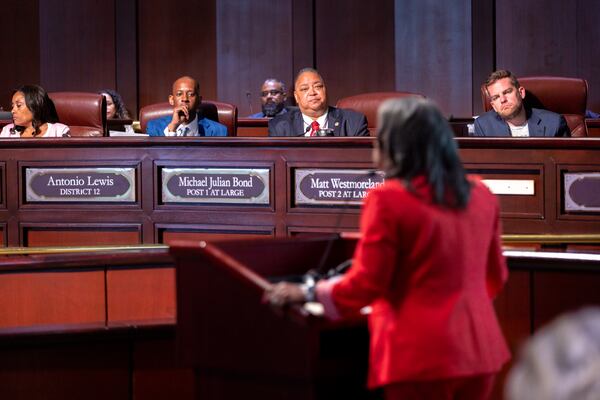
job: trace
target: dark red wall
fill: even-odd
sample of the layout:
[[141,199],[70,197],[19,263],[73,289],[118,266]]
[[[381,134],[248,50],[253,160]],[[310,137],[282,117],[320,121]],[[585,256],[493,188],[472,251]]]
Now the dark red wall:
[[94,91],[104,87],[117,88],[134,113],[143,105],[166,100],[175,77],[188,73],[199,80],[203,97],[238,104],[241,117],[259,109],[259,86],[266,77],[279,77],[290,85],[296,71],[303,66],[317,66],[326,80],[332,105],[340,97],[367,91],[399,90],[420,92],[437,101],[447,115],[467,116],[481,111],[479,85],[496,66],[512,69],[518,76],[546,74],[584,77],[590,84],[588,108],[600,111],[600,79],[599,42],[595,39],[600,37],[600,3],[593,0],[579,0],[569,3],[553,0],[523,2],[516,0],[453,0],[433,3],[416,0],[277,0],[193,0],[183,3],[154,0],[116,0],[99,3],[75,0],[20,1],[8,0],[2,6],[3,22],[0,26],[0,106],[9,107],[11,90],[23,83],[39,83],[51,91],[68,90]]

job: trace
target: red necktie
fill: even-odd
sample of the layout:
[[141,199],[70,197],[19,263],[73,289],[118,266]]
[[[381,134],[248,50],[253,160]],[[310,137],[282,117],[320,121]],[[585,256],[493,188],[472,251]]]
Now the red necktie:
[[319,131],[320,126],[318,122],[316,120],[311,123],[311,131],[310,136],[316,136],[318,131]]

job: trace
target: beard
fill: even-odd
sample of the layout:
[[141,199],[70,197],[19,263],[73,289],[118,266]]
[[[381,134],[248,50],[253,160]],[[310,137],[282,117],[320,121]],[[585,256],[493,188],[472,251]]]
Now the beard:
[[523,102],[519,102],[519,103],[514,105],[514,106],[504,110],[501,110],[497,113],[505,120],[510,120],[516,117],[520,114],[523,109]]
[[262,110],[263,114],[267,117],[273,117],[277,115],[284,107],[284,103],[276,103],[272,102],[274,103],[267,103],[262,105]]

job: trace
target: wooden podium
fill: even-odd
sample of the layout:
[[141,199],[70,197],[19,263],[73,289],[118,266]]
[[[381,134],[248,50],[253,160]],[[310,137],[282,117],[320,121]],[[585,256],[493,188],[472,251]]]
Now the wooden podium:
[[176,261],[177,301],[177,337],[178,349],[186,364],[194,367],[196,380],[196,397],[203,399],[337,399],[372,398],[373,394],[366,391],[366,374],[368,362],[368,333],[365,318],[335,323],[311,314],[301,307],[292,307],[279,313],[261,301],[264,290],[271,285],[268,278],[302,274],[319,264],[328,246],[326,266],[333,266],[351,257],[355,244],[352,239],[312,239],[291,239],[219,242],[210,244],[203,242],[177,242],[170,249]]

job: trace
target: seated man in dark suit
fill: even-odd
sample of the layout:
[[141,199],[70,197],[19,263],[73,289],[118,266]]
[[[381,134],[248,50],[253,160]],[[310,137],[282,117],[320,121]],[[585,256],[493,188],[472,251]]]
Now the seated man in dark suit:
[[474,136],[532,137],[567,137],[571,135],[570,130],[563,116],[546,110],[526,107],[524,103],[525,93],[525,88],[520,85],[515,76],[509,71],[503,70],[493,72],[484,84],[493,110],[478,117],[475,121]]
[[286,85],[281,81],[274,78],[270,78],[265,80],[261,88],[261,103],[262,111],[248,116],[248,118],[271,118],[286,112],[285,103],[287,98]]
[[214,121],[208,119],[198,114],[197,110],[201,102],[201,96],[199,96],[199,85],[196,80],[188,76],[183,76],[174,82],[172,88],[172,93],[169,97],[169,102],[173,107],[173,114],[171,115],[149,121],[147,125],[147,132],[149,136],[227,136],[227,130],[226,126]]
[[328,106],[326,89],[324,80],[316,70],[311,68],[303,68],[297,75],[294,87],[294,96],[298,105],[299,109],[291,110],[284,114],[276,117],[269,121],[269,136],[313,136],[322,135],[322,132],[331,132],[333,136],[368,136],[367,121],[364,115],[354,111],[340,109]]

